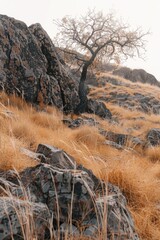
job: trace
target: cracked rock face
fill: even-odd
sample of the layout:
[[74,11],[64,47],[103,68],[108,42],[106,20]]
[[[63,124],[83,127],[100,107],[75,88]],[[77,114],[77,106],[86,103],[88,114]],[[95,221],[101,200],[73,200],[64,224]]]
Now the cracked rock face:
[[[33,203],[29,203],[28,201],[24,201],[12,198],[12,199],[7,197],[5,198],[0,197],[0,239],[2,240],[9,239],[13,239],[17,240],[21,239],[25,239],[25,234],[32,235],[32,236],[36,235],[39,240],[43,240],[45,237],[45,232],[48,227],[47,224],[47,220],[50,216],[50,214],[46,205],[39,203],[41,204]],[[32,225],[32,228],[30,228],[30,225]]]
[[73,109],[79,101],[77,87],[76,83],[61,63],[51,40],[40,24],[35,24],[29,27],[25,23],[3,15],[0,15],[0,89],[5,91],[10,94],[13,93],[23,97],[27,101],[37,104],[43,104],[54,105],[63,110],[69,112]]
[[[40,144],[38,147],[37,152],[39,155],[41,163],[35,167],[29,168],[20,173],[18,177],[13,171],[1,173],[0,178],[0,185],[4,192],[10,192],[15,199],[21,199],[17,207],[17,202],[12,208],[12,205],[8,200],[5,202],[7,211],[3,211],[4,205],[0,197],[0,225],[5,235],[6,232],[5,229],[10,227],[5,213],[8,212],[10,221],[12,225],[15,238],[22,235],[21,227],[16,219],[15,209],[24,209],[23,205],[26,202],[22,200],[27,198],[29,206],[33,205],[32,210],[33,222],[37,229],[42,232],[41,236],[37,235],[37,239],[52,239],[46,228],[45,224],[53,223],[54,232],[56,233],[55,239],[59,239],[57,235],[61,235],[61,240],[67,230],[69,234],[78,236],[81,234],[86,237],[88,236],[92,239],[98,239],[102,237],[107,240],[116,239],[127,240],[125,239],[135,240],[139,239],[135,232],[133,220],[126,206],[126,200],[119,188],[109,183],[105,183],[101,181],[89,170],[80,165],[76,165],[75,160],[65,152],[52,146]],[[2,236],[2,240],[6,239],[4,234]],[[45,217],[41,220],[41,213]],[[42,207],[42,213],[38,211]],[[24,223],[25,219],[22,218],[22,223]],[[34,210],[37,205],[37,212]],[[10,230],[8,234],[12,234]]]

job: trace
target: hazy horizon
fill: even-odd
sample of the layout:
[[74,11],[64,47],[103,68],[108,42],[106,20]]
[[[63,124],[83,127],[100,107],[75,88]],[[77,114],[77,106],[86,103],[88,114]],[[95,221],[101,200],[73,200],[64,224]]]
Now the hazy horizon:
[[140,1],[136,0],[132,1],[124,0],[119,1],[115,0],[69,0],[66,1],[60,0],[55,3],[53,0],[39,0],[30,1],[32,0],[24,1],[16,0],[12,1],[8,0],[0,0],[1,8],[0,14],[4,14],[15,18],[25,22],[28,25],[35,24],[33,23],[39,22],[49,35],[52,40],[56,33],[56,27],[53,23],[53,19],[61,18],[66,15],[76,16],[78,15],[82,15],[86,12],[88,8],[94,8],[97,10],[103,11],[105,15],[106,14],[111,11],[115,13],[118,18],[122,18],[125,22],[129,23],[133,29],[139,26],[142,27],[143,31],[145,32],[149,30],[152,33],[146,37],[147,42],[146,47],[146,52],[145,61],[137,58],[128,60],[122,65],[132,68],[142,68],[148,72],[152,74],[160,81],[160,69],[159,64],[160,48],[158,48],[160,40],[160,31],[158,28],[158,24],[160,20],[160,7],[157,0],[148,0],[146,1],[142,0]]

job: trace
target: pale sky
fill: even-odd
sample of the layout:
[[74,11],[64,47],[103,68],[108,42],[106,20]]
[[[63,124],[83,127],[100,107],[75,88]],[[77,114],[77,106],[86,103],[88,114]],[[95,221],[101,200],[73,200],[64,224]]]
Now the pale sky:
[[28,25],[39,22],[48,33],[52,39],[55,35],[56,31],[56,27],[53,23],[53,19],[61,18],[66,15],[77,16],[82,15],[86,12],[88,8],[94,8],[98,10],[102,11],[106,14],[111,11],[114,11],[117,17],[121,17],[124,21],[129,23],[133,27],[141,26],[144,32],[149,30],[152,34],[149,36],[147,36],[146,55],[145,62],[144,60],[136,59],[129,60],[123,65],[133,68],[142,68],[152,74],[160,81],[160,66],[159,62],[160,56],[160,25],[159,27],[160,19],[160,0],[0,0],[0,14],[4,14],[15,18],[24,21]]

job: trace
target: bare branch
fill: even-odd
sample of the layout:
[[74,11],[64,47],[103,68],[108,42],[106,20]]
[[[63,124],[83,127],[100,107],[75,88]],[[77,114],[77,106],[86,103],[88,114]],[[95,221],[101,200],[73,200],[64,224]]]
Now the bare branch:
[[[102,12],[95,12],[95,10],[89,10],[86,15],[79,18],[72,18],[67,16],[60,20],[55,21],[60,31],[57,38],[64,52],[72,55],[74,59],[81,62],[83,64],[82,69],[84,68],[86,73],[89,66],[97,59],[110,59],[119,56],[119,58],[123,57],[127,58],[137,56],[141,57],[143,52],[145,52],[145,41],[144,39],[148,32],[144,34],[140,27],[134,30],[131,30],[130,27],[121,21],[116,19],[113,14],[109,14],[105,16]],[[72,50],[68,52],[71,47]],[[84,76],[84,72],[82,71]],[[77,53],[80,52],[81,54]]]

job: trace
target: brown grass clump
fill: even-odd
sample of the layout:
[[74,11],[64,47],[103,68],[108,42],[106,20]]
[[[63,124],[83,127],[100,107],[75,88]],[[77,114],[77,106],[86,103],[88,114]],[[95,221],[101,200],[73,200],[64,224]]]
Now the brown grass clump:
[[147,155],[149,160],[154,163],[159,162],[160,164],[160,146],[154,146],[156,147],[151,147],[146,150],[146,155]]
[[160,228],[159,211],[153,206],[147,206],[145,207],[140,209],[138,213],[135,213],[130,207],[130,211],[134,219],[136,226],[138,226],[138,228],[139,236],[142,238],[140,239],[149,240],[159,240],[160,232]]
[[46,114],[46,112],[40,112],[36,113],[31,116],[31,120],[37,125],[42,127],[50,129],[55,130],[62,127],[63,125],[61,119],[62,119],[62,115],[55,110],[54,112],[53,110],[51,114]]
[[[141,177],[143,177],[143,180],[139,177],[137,172],[135,170],[131,171],[127,170],[116,169],[109,172],[109,181],[110,181],[116,185],[118,185],[126,197],[130,206],[131,207],[135,209],[135,210],[140,209],[146,205],[147,202],[149,206],[150,204],[159,200],[159,197],[157,199],[157,195],[158,193],[158,197],[160,193],[160,189],[155,189],[156,186],[157,188],[157,182],[153,180],[151,182],[147,180],[145,174],[143,174],[142,170],[138,172],[141,173]],[[154,189],[154,191],[151,195],[151,189]]]
[[16,95],[13,94],[9,96],[4,92],[0,92],[0,103],[3,104],[7,107],[9,106],[10,107],[14,107],[14,109],[17,109],[25,111],[32,108],[31,105],[27,104],[26,101],[21,98],[16,96]]
[[75,130],[74,130],[71,137],[73,140],[74,141],[78,143],[83,143],[87,145],[91,145],[92,147],[96,148],[97,146],[98,145],[104,141],[104,137],[99,133],[97,128],[94,127],[84,126],[79,128]]
[[0,169],[4,170],[13,169],[17,169],[20,171],[26,168],[31,166],[35,166],[37,163],[38,162],[34,161],[20,152],[20,146],[21,148],[23,146],[22,142],[19,141],[13,137],[9,137],[3,134],[1,134],[0,139]]
[[12,124],[11,134],[13,134],[13,136],[17,139],[21,140],[22,143],[23,141],[26,145],[27,146],[31,148],[34,146],[35,146],[36,142],[36,131],[31,126],[31,124],[28,125],[27,123],[23,121],[19,121],[19,122],[18,126],[15,122]]

